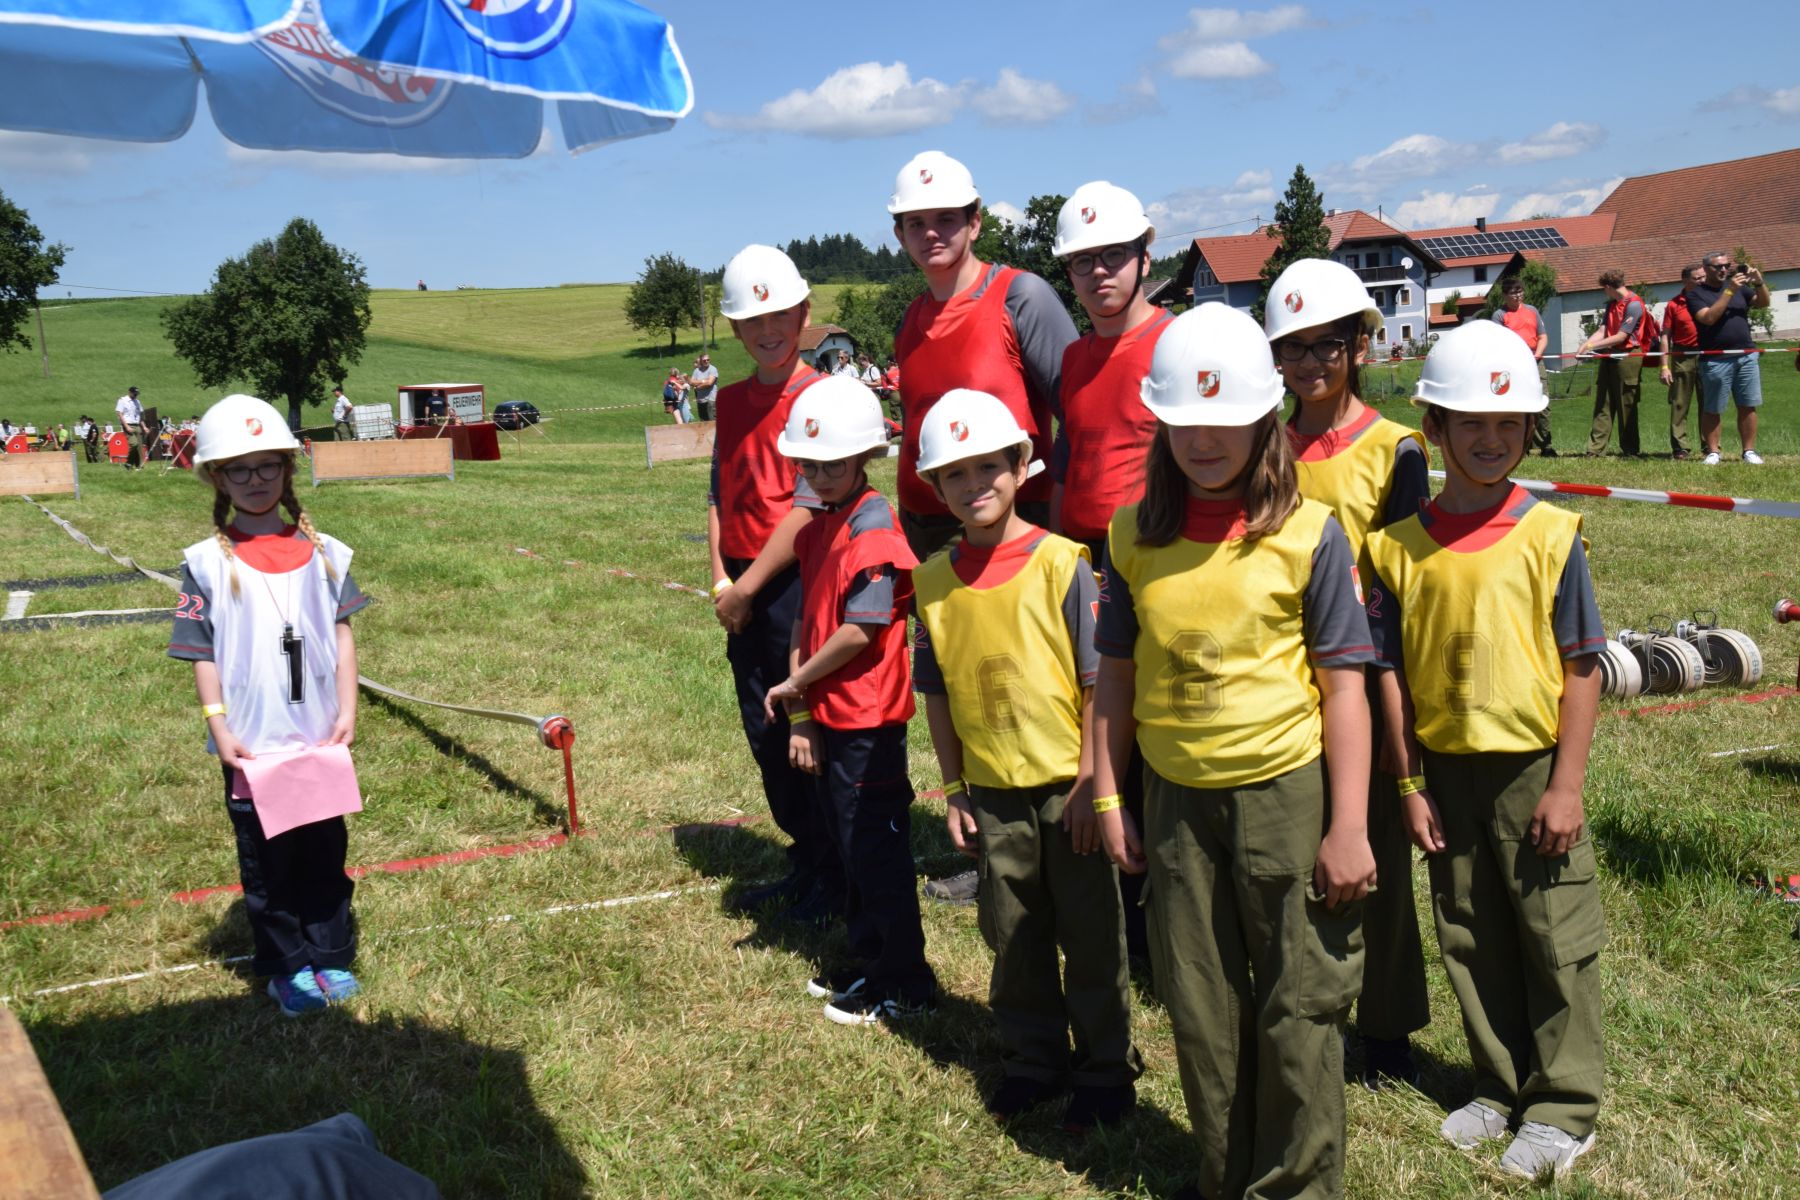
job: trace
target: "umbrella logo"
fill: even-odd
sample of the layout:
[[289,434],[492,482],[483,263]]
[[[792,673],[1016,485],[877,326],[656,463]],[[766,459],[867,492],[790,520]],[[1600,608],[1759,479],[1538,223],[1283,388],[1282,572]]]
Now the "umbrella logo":
[[753,294],[758,301],[766,301],[769,294],[769,288],[764,284],[759,283],[752,286],[752,290]]
[[919,179],[922,184],[930,184],[933,180],[933,176],[930,170],[922,167],[919,171]]
[[1091,224],[1095,221],[1097,214],[1095,210],[1091,207],[1082,207],[1080,215],[1084,224]]
[[443,108],[456,86],[444,80],[416,75],[397,69],[342,55],[321,31],[317,8],[309,5],[293,25],[257,40],[254,45],[319,106],[361,124],[390,128],[405,128],[425,122]]
[[439,0],[470,38],[502,57],[528,58],[537,57],[560,42],[568,31],[574,17],[575,0]]
[[1283,304],[1287,311],[1298,314],[1305,304],[1301,293],[1296,290],[1289,293],[1284,297]]
[[1217,396],[1222,383],[1221,374],[1218,370],[1203,370],[1198,373],[1197,381],[1201,397],[1209,399]]
[[966,423],[961,421],[951,421],[949,428],[953,440],[960,443],[966,441],[969,435],[969,429]]
[[1496,396],[1505,396],[1510,389],[1510,372],[1504,371],[1490,372],[1490,381],[1489,386],[1490,392]]
[[257,418],[253,417],[245,418],[245,426],[250,436],[255,437],[261,436],[263,429],[262,422]]
[[817,419],[809,418],[804,421],[803,429],[807,438],[816,438],[820,431],[820,426]]

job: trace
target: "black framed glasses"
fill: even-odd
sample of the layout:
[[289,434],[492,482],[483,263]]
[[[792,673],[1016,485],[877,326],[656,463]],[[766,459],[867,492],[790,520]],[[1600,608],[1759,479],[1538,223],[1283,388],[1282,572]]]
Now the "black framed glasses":
[[1109,272],[1116,271],[1138,254],[1138,246],[1134,243],[1129,245],[1114,245],[1106,247],[1097,252],[1082,252],[1068,258],[1068,268],[1071,274],[1084,277],[1091,274],[1096,263],[1103,265]]
[[1306,345],[1285,339],[1276,348],[1281,361],[1288,364],[1299,364],[1310,354],[1321,365],[1332,365],[1341,360],[1349,345],[1344,339],[1323,339]]
[[272,481],[280,477],[286,464],[279,460],[254,466],[247,465],[227,466],[218,470],[230,483],[241,484],[249,482],[252,476],[262,481]]
[[845,476],[850,464],[846,458],[827,462],[812,460],[797,460],[798,469],[803,476],[809,480],[822,477],[828,480],[836,480]]

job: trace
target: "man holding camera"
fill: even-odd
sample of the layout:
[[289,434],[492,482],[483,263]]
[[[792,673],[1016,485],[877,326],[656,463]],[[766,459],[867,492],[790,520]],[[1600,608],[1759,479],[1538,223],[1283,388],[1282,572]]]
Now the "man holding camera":
[[1733,262],[1731,254],[1719,251],[1704,255],[1705,279],[1689,289],[1689,306],[1696,326],[1700,353],[1699,378],[1702,401],[1699,425],[1705,465],[1717,465],[1720,461],[1721,424],[1728,397],[1735,403],[1737,427],[1745,464],[1761,465],[1764,461],[1755,449],[1759,408],[1762,403],[1760,370],[1748,316],[1749,308],[1770,305],[1769,290],[1757,267]]

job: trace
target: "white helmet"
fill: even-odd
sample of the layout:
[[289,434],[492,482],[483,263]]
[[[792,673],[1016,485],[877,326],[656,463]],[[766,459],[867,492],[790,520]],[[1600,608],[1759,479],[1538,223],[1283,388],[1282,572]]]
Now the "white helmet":
[[1207,302],[1187,311],[1170,322],[1154,349],[1150,371],[1141,384],[1141,399],[1154,415],[1169,425],[1245,426],[1280,408],[1285,387],[1275,367],[1269,343],[1249,315],[1218,302]]
[[1142,237],[1146,248],[1154,241],[1155,230],[1137,197],[1129,191],[1105,181],[1093,181],[1079,186],[1060,209],[1052,254],[1060,258],[1117,244],[1127,244]]
[[810,385],[795,399],[783,433],[778,437],[777,451],[790,458],[832,462],[887,445],[889,436],[878,399],[868,387],[848,375],[833,375]]
[[1005,404],[991,394],[971,389],[958,388],[946,392],[927,412],[920,426],[918,473],[922,475],[963,459],[1015,446],[1020,446],[1022,460],[1029,462],[1028,476],[1041,472],[1045,466],[1041,460],[1032,461],[1032,440]]
[[266,401],[244,394],[232,394],[223,398],[210,407],[200,420],[196,436],[197,449],[192,461],[197,468],[216,462],[263,451],[292,452],[301,448],[285,419]]
[[730,260],[723,274],[720,308],[721,315],[732,320],[741,320],[794,307],[809,297],[810,289],[790,258],[778,248],[751,243]]
[[1444,333],[1426,356],[1412,401],[1417,406],[1437,405],[1448,410],[1477,413],[1538,413],[1549,406],[1531,348],[1519,337],[1497,322],[1472,321]]
[[1273,342],[1298,330],[1331,323],[1360,312],[1364,331],[1372,333],[1383,324],[1382,314],[1355,271],[1341,263],[1327,259],[1305,258],[1291,263],[1273,282],[1265,306],[1264,327],[1268,340]]
[[943,152],[933,150],[920,153],[907,162],[896,177],[895,187],[886,209],[893,215],[916,211],[962,208],[971,203],[979,203],[980,197],[967,166]]

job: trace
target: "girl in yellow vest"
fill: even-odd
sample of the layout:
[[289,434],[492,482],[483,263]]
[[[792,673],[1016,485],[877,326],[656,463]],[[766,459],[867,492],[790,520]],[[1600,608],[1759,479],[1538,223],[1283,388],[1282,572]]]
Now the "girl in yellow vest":
[[[1382,315],[1353,269],[1335,261],[1307,258],[1291,263],[1273,283],[1265,309],[1264,327],[1286,386],[1297,400],[1287,424],[1301,495],[1330,506],[1344,529],[1360,572],[1367,576],[1366,534],[1415,513],[1429,497],[1429,462],[1422,434],[1381,415],[1360,400],[1360,368],[1368,352],[1370,334],[1382,325]],[[1381,762],[1370,781],[1369,836],[1382,884],[1364,906],[1365,984],[1355,1018],[1364,1049],[1363,1080],[1372,1089],[1388,1078],[1416,1084],[1419,1077],[1408,1035],[1429,1025],[1430,1016],[1422,946],[1413,898],[1411,849],[1394,780],[1394,763]]]
[[1490,322],[1474,322],[1444,335],[1426,359],[1413,403],[1425,406],[1424,429],[1445,458],[1445,489],[1424,511],[1370,535],[1369,615],[1384,672],[1404,686],[1382,689],[1410,834],[1428,856],[1434,911],[1445,970],[1459,1001],[1475,1070],[1474,1098],[1442,1121],[1440,1135],[1468,1149],[1517,1129],[1499,1165],[1517,1176],[1562,1175],[1591,1145],[1604,1075],[1598,953],[1605,941],[1594,848],[1584,825],[1582,791],[1601,685],[1595,659],[1606,643],[1587,568],[1579,517],[1535,500],[1507,477],[1523,458],[1532,415],[1547,405],[1531,353],[1517,336]]
[[[1341,1195],[1345,1130],[1341,1030],[1362,975],[1361,904],[1377,874],[1365,831],[1371,734],[1362,665],[1374,658],[1348,541],[1330,508],[1299,495],[1292,455],[1278,415],[1284,391],[1263,332],[1247,315],[1208,303],[1178,317],[1158,342],[1141,395],[1160,423],[1148,456],[1144,500],[1114,514],[1105,552],[1096,644],[1102,656],[1095,701],[1094,807],[1109,857],[1126,872],[1145,872],[1152,963],[1174,1030],[1184,1096],[1199,1145],[1199,1192],[1211,1197]],[[1142,836],[1119,805],[1120,778],[1135,739],[1147,764]]]

